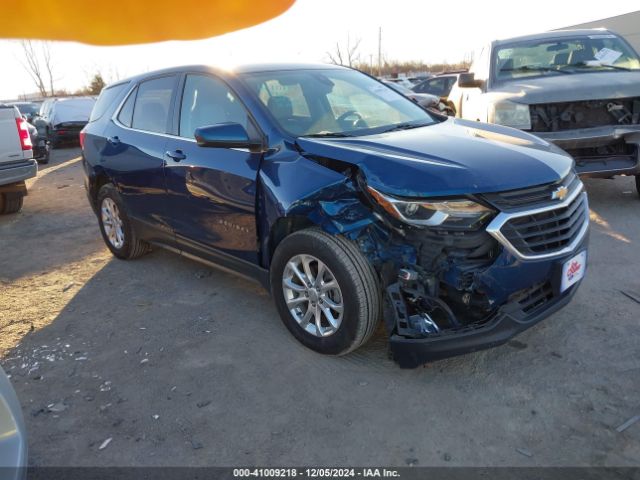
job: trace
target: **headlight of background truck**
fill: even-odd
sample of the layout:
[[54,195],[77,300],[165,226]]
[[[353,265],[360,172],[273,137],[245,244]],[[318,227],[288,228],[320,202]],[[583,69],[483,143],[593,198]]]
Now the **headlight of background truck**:
[[383,194],[368,186],[368,191],[380,206],[393,217],[406,223],[417,226],[438,227],[449,229],[472,230],[479,228],[493,214],[492,210],[480,204],[470,200],[464,199],[430,200],[403,200]]
[[524,130],[531,130],[531,119],[528,105],[516,103],[509,101],[501,101],[490,105],[489,116],[489,122]]

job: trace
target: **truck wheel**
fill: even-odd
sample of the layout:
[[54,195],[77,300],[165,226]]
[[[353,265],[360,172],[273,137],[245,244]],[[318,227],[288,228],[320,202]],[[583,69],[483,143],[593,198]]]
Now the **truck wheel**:
[[4,194],[0,194],[0,214],[10,214],[19,212],[22,209],[24,196],[22,193],[6,193]]
[[149,248],[148,243],[138,239],[135,231],[125,211],[124,205],[116,188],[112,184],[107,184],[102,187],[98,193],[97,202],[99,208],[97,214],[101,232],[106,245],[115,256],[121,259],[133,259],[141,256],[148,252]]
[[323,354],[344,355],[358,348],[370,338],[380,318],[381,298],[376,274],[371,265],[354,243],[342,237],[330,235],[318,229],[313,228],[298,231],[285,238],[277,248],[272,260],[271,275],[272,294],[283,323],[296,339],[309,348]]

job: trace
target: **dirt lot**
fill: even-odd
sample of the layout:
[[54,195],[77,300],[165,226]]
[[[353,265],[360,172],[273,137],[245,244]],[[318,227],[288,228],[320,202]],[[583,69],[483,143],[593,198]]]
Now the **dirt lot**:
[[11,376],[23,406],[30,437],[30,462],[34,465],[410,465],[640,465],[640,421],[619,434],[615,428],[640,412],[640,305],[620,292],[640,296],[639,276],[640,204],[631,179],[588,181],[593,223],[588,277],[570,306],[501,348],[444,361],[411,371],[400,370],[386,358],[385,339],[380,334],[365,348],[345,358],[325,358],[300,346],[284,329],[267,294],[253,284],[159,250],[133,263],[114,260],[105,248],[84,193],[77,148],[54,151],[52,160],[31,183],[22,214],[0,217],[0,351],[3,367]]

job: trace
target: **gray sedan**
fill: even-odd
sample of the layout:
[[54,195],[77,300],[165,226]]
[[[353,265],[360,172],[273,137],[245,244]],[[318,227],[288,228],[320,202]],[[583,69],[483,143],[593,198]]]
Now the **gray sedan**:
[[26,472],[27,452],[26,433],[20,404],[8,378],[0,367],[0,476],[4,480],[13,480],[24,479]]

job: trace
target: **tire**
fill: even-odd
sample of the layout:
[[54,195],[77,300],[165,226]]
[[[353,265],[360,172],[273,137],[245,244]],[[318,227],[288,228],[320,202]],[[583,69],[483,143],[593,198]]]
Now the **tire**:
[[38,163],[45,164],[49,164],[50,158],[50,148],[48,145],[46,148],[46,152],[44,157],[40,159]]
[[56,134],[51,132],[48,128],[47,131],[47,137],[51,149],[55,149],[59,147],[59,140]]
[[104,241],[114,256],[121,259],[135,259],[147,253],[150,249],[148,243],[139,239],[126,212],[124,204],[116,188],[110,184],[105,184],[99,191],[97,197],[97,202],[98,208],[97,215],[101,233]]
[[636,175],[635,178],[636,187],[638,195],[640,195],[640,175]]
[[[283,323],[296,339],[309,348],[319,353],[333,355],[346,355],[366,343],[373,333],[381,316],[381,298],[377,276],[373,268],[354,243],[340,236],[329,235],[318,228],[299,230],[285,238],[279,245],[274,254],[270,273],[273,298]],[[309,257],[319,261],[310,263],[311,277],[316,277],[322,261],[328,272],[322,275],[328,286],[333,276],[339,288],[319,293],[321,288],[312,288],[302,292],[302,280],[294,275],[290,264]],[[337,327],[321,314],[320,323],[324,333],[318,330],[315,314],[307,325],[304,319],[311,308],[311,297],[321,309],[328,309],[326,301],[336,305],[342,303],[342,312]],[[292,281],[296,283],[296,290],[287,287]],[[338,312],[328,308],[334,318]],[[291,304],[287,306],[287,295]]]
[[0,214],[11,214],[19,212],[22,209],[24,196],[22,193],[6,193],[4,194],[0,194]]

